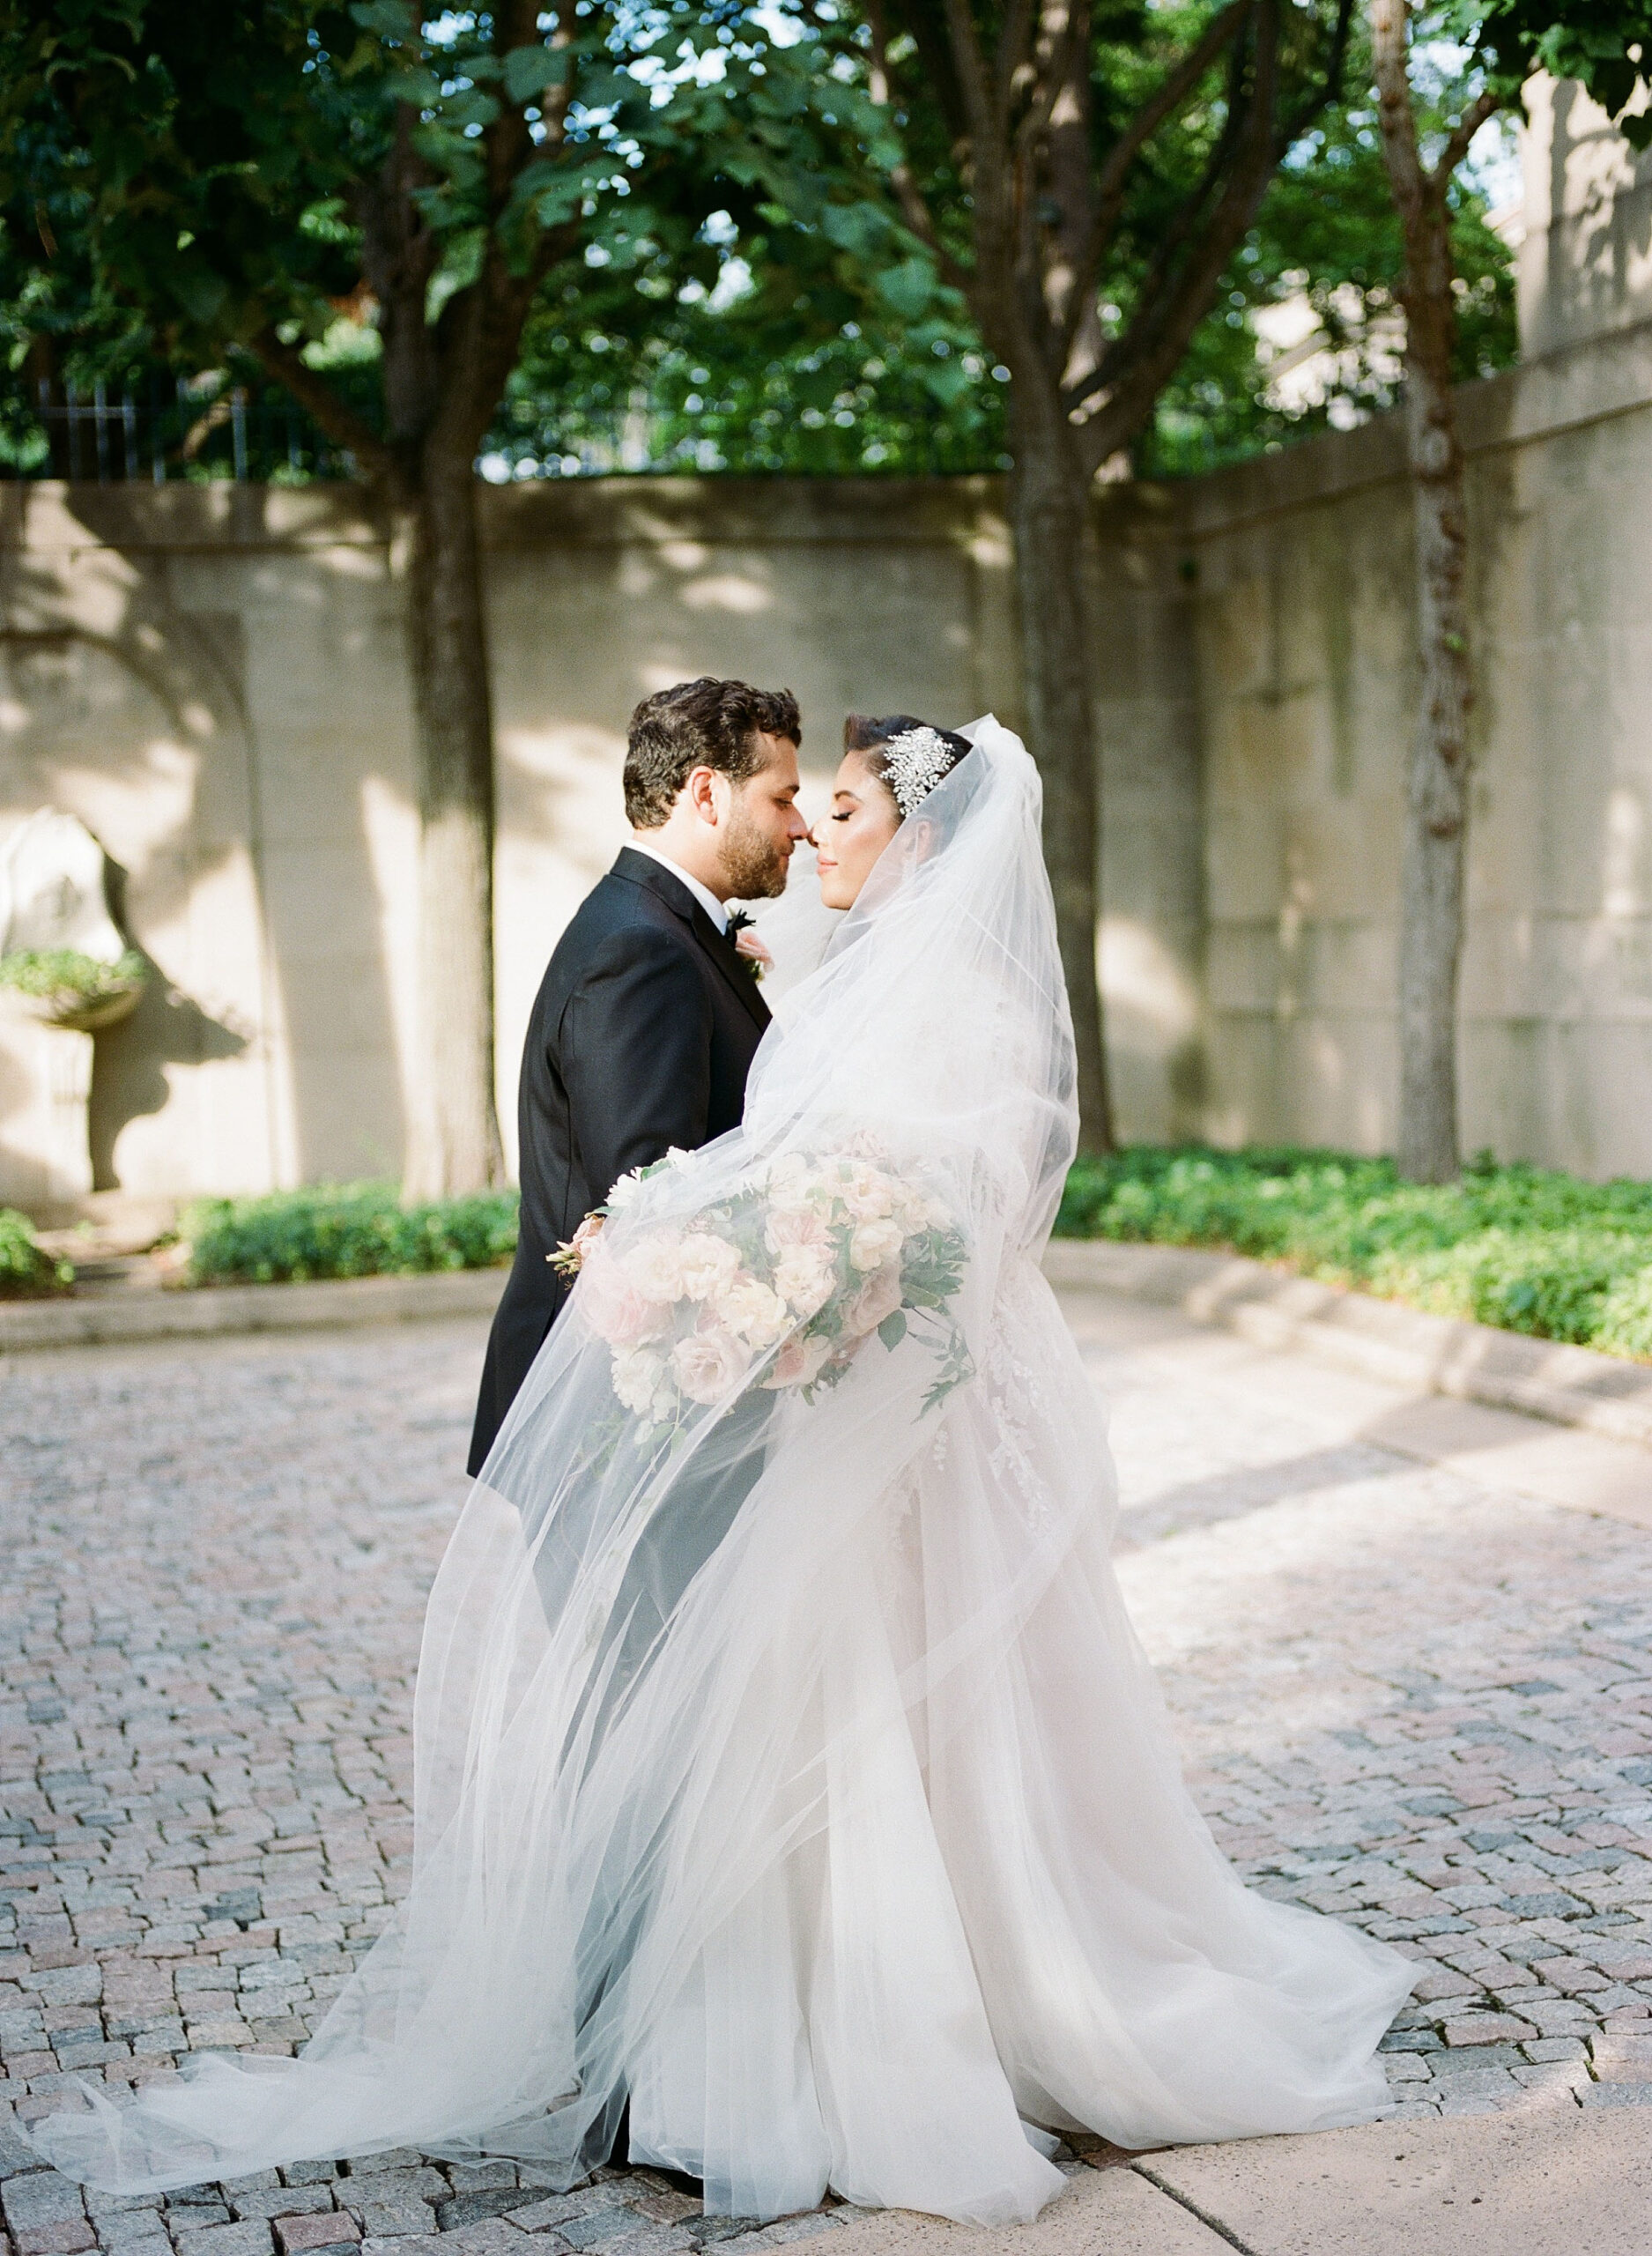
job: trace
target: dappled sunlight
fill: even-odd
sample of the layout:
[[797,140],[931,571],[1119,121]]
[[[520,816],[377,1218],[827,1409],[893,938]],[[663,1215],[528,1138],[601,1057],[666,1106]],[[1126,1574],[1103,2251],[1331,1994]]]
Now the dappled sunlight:
[[749,615],[767,611],[775,601],[772,591],[752,577],[736,573],[724,573],[697,581],[686,582],[679,591],[680,600],[693,611],[719,610]]
[[1109,1019],[1109,1041],[1122,1047],[1159,1053],[1190,1038],[1201,1016],[1199,992],[1186,966],[1179,961],[1160,936],[1137,919],[1109,916],[1102,918],[1098,946],[1098,972]]

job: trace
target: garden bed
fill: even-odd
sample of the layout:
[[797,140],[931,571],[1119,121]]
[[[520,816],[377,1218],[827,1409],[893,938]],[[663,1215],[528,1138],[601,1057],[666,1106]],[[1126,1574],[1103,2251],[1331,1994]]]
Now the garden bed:
[[518,1199],[515,1191],[502,1191],[404,1206],[394,1184],[361,1182],[242,1198],[196,1201],[181,1217],[181,1235],[189,1251],[180,1281],[203,1285],[307,1281],[384,1275],[406,1276],[497,1266],[510,1261],[516,1245]]
[[[1475,1163],[1454,1186],[1402,1184],[1389,1161],[1294,1149],[1134,1147],[1106,1160],[1081,1160],[1071,1171],[1055,1227],[1057,1236],[1204,1248],[1246,1254],[1324,1282],[1347,1286],[1423,1310],[1639,1360],[1652,1360],[1652,1184],[1621,1180],[1604,1184],[1524,1167]],[[404,1207],[393,1184],[360,1183],[196,1203],[181,1217],[181,1243],[161,1258],[169,1284],[221,1286],[426,1274],[502,1266],[513,1257],[518,1200],[510,1190]],[[26,1218],[0,1210],[0,1296],[61,1294],[73,1273],[39,1246]]]
[[1060,1236],[1189,1246],[1238,1252],[1434,1313],[1639,1360],[1652,1359],[1652,1184],[1623,1180],[1596,1185],[1561,1173],[1477,1161],[1454,1186],[1403,1184],[1389,1161],[1293,1148],[1134,1147],[1102,1160],[1080,1160],[1070,1174],[1055,1228]]

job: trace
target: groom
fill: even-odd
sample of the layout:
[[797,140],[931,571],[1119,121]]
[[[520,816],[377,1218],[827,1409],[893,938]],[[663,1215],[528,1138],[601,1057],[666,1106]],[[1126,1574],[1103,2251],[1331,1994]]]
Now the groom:
[[633,838],[580,909],[553,952],[530,1016],[518,1093],[522,1220],[516,1255],[490,1335],[467,1469],[478,1474],[509,1407],[570,1289],[547,1261],[626,1171],[661,1159],[670,1147],[694,1149],[739,1124],[748,1068],[769,1016],[749,964],[726,934],[728,900],[775,897],[784,889],[790,855],[806,827],[796,808],[800,714],[789,691],[761,692],[740,681],[703,678],[656,694],[636,707],[629,726],[623,792]]

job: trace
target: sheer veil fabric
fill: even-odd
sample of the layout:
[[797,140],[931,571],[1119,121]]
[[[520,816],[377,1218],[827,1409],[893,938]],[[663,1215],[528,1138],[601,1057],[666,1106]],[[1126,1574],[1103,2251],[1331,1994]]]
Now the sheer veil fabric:
[[[1185,1793],[1157,1688],[1124,1613],[1108,1556],[1115,1496],[1100,1410],[1038,1265],[1075,1142],[1072,1042],[1040,842],[1039,779],[1019,741],[989,718],[970,731],[974,750],[904,825],[757,1057],[742,1128],[651,1176],[611,1222],[468,1499],[429,1599],[416,1695],[416,1842],[411,1892],[299,2059],[202,2057],[181,2080],[50,2117],[33,2135],[52,2163],[95,2186],[132,2193],[391,2147],[516,2156],[565,2186],[605,2158],[628,2094],[633,2150],[704,2178],[707,2210],[765,2218],[808,2208],[825,2193],[989,2223],[1031,2218],[1063,2183],[1034,2129],[1091,2128],[1128,2147],[1318,2128],[1370,2116],[1386,2098],[1374,2047],[1410,1985],[1407,1963],[1356,1932],[1245,1889]],[[782,1384],[797,1337],[699,1354],[666,1434],[616,1398],[632,1285],[663,1244],[716,1236],[740,1200],[827,1165],[849,1180],[867,1158],[945,1221],[964,1251],[945,1311],[954,1361],[943,1372],[934,1324],[869,1332],[836,1384]]]

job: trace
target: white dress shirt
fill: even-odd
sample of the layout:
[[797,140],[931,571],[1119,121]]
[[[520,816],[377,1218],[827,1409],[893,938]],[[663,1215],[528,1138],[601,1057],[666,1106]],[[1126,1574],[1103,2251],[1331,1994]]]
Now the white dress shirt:
[[719,932],[726,936],[729,914],[726,903],[717,899],[706,886],[665,854],[646,841],[644,837],[633,832],[629,842],[633,850],[647,856],[671,872],[689,891],[705,909]]

